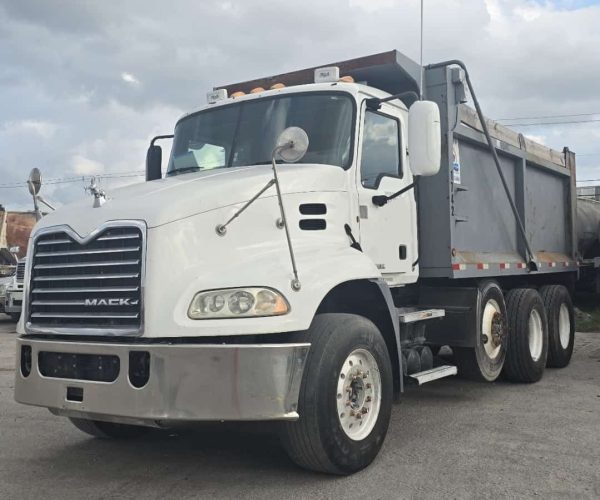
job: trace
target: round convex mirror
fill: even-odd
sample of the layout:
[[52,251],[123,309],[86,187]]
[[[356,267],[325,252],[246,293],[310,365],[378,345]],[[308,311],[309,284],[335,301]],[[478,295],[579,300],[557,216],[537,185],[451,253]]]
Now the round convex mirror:
[[288,163],[293,163],[299,161],[306,153],[309,143],[309,139],[307,134],[301,127],[288,127],[280,133],[277,143],[276,148],[278,152],[278,156],[284,161]]
[[38,194],[40,190],[42,182],[42,176],[40,170],[37,168],[33,168],[30,173],[27,184],[28,184],[28,188],[31,195],[34,196]]

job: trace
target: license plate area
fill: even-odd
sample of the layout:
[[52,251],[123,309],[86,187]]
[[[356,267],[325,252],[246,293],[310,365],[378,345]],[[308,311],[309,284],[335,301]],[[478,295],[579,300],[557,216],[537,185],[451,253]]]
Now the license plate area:
[[118,356],[114,355],[81,354],[41,351],[38,353],[38,363],[40,374],[45,377],[88,381],[105,382],[114,382],[118,377],[120,370],[120,360]]

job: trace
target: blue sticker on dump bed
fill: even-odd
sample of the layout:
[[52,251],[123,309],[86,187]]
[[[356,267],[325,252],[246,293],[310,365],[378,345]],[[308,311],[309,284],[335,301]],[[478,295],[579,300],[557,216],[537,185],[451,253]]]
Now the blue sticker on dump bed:
[[452,182],[455,184],[461,184],[461,171],[459,151],[458,140],[453,140],[453,146],[452,150],[453,154],[452,173]]

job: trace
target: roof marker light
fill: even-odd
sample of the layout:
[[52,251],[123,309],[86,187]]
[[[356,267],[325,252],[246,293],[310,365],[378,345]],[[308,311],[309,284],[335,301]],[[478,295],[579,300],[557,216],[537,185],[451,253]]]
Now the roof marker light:
[[285,87],[285,84],[281,83],[276,83],[270,86],[270,90],[272,90],[281,89]]
[[335,66],[327,67],[319,68],[315,69],[314,76],[314,83],[320,83],[335,82],[339,81],[339,67]]
[[354,83],[355,81],[353,77],[349,75],[347,75],[342,77],[338,80],[341,82],[350,83]]
[[220,100],[226,99],[227,97],[227,90],[225,89],[216,89],[218,90],[214,90],[207,93],[207,101],[209,104],[213,104]]
[[232,93],[230,97],[233,98],[235,98],[240,97],[245,95],[245,92],[241,91],[237,91],[237,92]]
[[257,87],[250,90],[250,94],[254,94],[262,92],[263,92],[266,90],[262,87]]

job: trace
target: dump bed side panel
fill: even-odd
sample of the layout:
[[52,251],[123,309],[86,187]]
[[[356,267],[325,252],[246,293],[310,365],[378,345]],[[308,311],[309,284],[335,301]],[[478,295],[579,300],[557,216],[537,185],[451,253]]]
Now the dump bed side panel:
[[[527,273],[525,242],[519,231],[516,217],[512,211],[476,113],[462,103],[464,95],[458,70],[439,68],[426,71],[426,97],[438,103],[441,113],[442,137],[442,166],[438,175],[420,179],[418,192],[420,241],[420,271],[422,277],[466,278],[523,274]],[[576,272],[576,247],[574,221],[575,196],[574,192],[575,170],[574,155],[567,151],[561,153],[535,143],[521,135],[488,119],[487,124],[499,157],[501,168],[523,224],[540,273]]]

